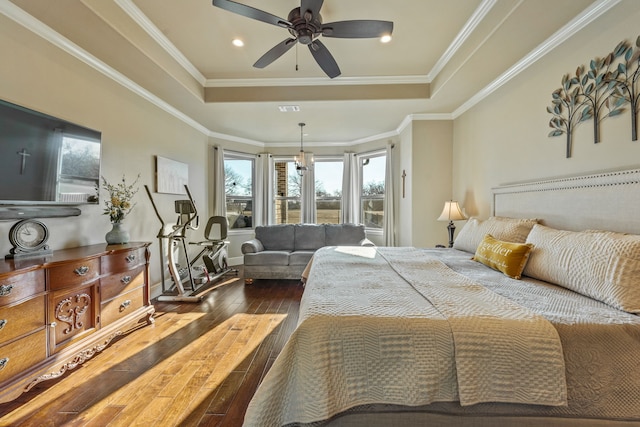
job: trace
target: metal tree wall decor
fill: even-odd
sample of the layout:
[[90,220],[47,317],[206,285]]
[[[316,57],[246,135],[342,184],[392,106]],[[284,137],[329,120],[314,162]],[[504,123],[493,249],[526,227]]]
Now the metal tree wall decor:
[[552,129],[548,136],[552,137],[566,135],[566,158],[571,157],[573,141],[573,131],[578,124],[588,120],[593,120],[593,138],[595,143],[600,142],[599,124],[603,119],[621,114],[624,110],[625,104],[629,103],[632,117],[632,140],[637,141],[637,117],[640,107],[640,90],[638,86],[640,74],[640,37],[637,38],[635,50],[627,41],[620,42],[614,51],[602,58],[596,58],[590,61],[588,71],[583,64],[577,68],[574,76],[564,75],[562,79],[562,86],[552,93],[552,105],[547,107],[547,111],[554,116],[549,120],[549,125]]
[[640,81],[640,35],[635,41],[636,50],[627,42],[622,42],[624,49],[624,60],[618,66],[615,80],[617,84],[615,96],[622,98],[630,104],[632,135],[632,140],[637,142],[637,137],[638,115],[640,111],[640,89],[639,85]]
[[550,138],[566,134],[566,158],[571,157],[572,147],[572,137],[575,126],[589,118],[588,111],[580,100],[580,87],[573,87],[578,84],[577,78],[571,78],[568,74],[563,76],[562,83],[562,87],[556,90],[552,94],[552,107],[547,107],[547,111],[553,115],[553,117],[548,124],[554,129],[549,134]]

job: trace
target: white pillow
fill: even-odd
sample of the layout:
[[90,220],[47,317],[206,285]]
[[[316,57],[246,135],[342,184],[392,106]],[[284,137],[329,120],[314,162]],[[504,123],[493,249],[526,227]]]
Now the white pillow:
[[535,225],[529,235],[526,242],[536,245],[523,272],[524,275],[559,285],[600,301],[617,308],[632,313],[640,313],[640,236],[636,235],[594,230],[579,232],[558,230],[540,225]]
[[484,221],[476,218],[470,218],[457,235],[453,247],[460,250],[475,253],[479,244],[488,233],[496,239],[508,242],[517,243],[525,243],[527,236],[532,228],[539,221],[536,219],[523,219],[493,216]]

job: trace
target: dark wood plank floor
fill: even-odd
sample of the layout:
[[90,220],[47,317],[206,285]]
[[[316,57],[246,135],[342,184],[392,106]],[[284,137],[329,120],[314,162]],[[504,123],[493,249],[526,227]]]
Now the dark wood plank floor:
[[258,281],[246,286],[241,278],[230,278],[229,283],[214,290],[200,303],[156,303],[155,325],[142,327],[132,333],[120,338],[102,352],[58,380],[41,383],[15,401],[0,405],[0,426],[240,426],[247,406],[256,388],[295,327],[303,288],[294,281]]

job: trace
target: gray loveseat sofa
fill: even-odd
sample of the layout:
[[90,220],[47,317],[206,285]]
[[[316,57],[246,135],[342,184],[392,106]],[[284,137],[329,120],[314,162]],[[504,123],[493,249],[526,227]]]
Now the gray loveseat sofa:
[[302,273],[316,250],[325,246],[353,246],[362,245],[373,246],[372,242],[366,239],[364,226],[352,224],[284,224],[280,225],[258,226],[255,229],[255,238],[243,243],[241,249],[244,256],[244,275],[246,283],[250,283],[255,279],[300,279]]

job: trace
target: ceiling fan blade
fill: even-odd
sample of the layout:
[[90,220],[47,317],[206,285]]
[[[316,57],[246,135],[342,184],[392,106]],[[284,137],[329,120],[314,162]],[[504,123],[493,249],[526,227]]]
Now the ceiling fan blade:
[[284,19],[255,8],[229,0],[213,0],[213,6],[253,19],[281,27],[286,28],[291,27],[291,23]]
[[317,17],[318,16],[324,0],[301,0],[301,4],[300,11],[301,15],[304,16],[305,12],[310,11],[313,17]]
[[351,20],[349,21],[342,21],[323,24],[321,29],[323,37],[350,38],[376,38],[385,35],[391,35],[393,28],[393,22],[388,21],[370,20]]
[[285,53],[290,49],[296,44],[297,40],[293,38],[289,38],[275,46],[263,55],[253,66],[257,68],[264,68],[273,62]]
[[314,58],[318,64],[322,69],[330,78],[334,78],[340,75],[341,72],[335,60],[329,51],[326,47],[320,40],[315,40],[308,45],[311,52]]

